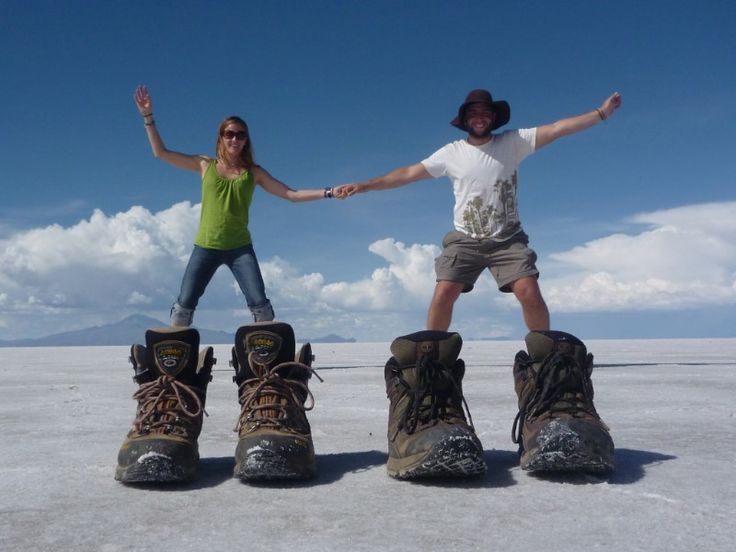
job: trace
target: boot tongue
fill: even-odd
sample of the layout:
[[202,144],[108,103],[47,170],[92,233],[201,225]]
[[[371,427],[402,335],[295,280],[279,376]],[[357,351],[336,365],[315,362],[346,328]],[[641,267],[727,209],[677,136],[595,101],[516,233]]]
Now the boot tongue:
[[462,396],[461,383],[464,373],[464,363],[458,359],[462,346],[462,339],[459,334],[453,332],[433,331],[426,330],[396,338],[391,345],[391,351],[400,371],[403,382],[410,387],[414,423],[422,424],[429,423],[439,418],[465,420],[462,408]]
[[[242,326],[237,330],[235,338],[235,350],[238,362],[242,370],[249,370],[254,377],[263,377],[274,367],[285,362],[290,362],[294,360],[295,344],[294,332],[290,325],[280,322],[272,322],[268,321]],[[252,353],[252,362],[248,361]]]
[[163,375],[170,376],[185,384],[192,385],[199,385],[197,370],[199,341],[200,337],[196,329],[190,328],[181,328],[163,327],[146,330],[146,364],[153,373],[154,379]]
[[584,344],[576,337],[571,334],[560,331],[532,331],[525,337],[528,353],[534,362],[542,362],[551,352],[558,352],[564,354],[585,358],[586,353]]
[[449,367],[453,366],[459,355],[462,345],[462,339],[459,334],[452,332],[434,331],[426,330],[396,338],[391,345],[391,351],[395,359],[401,367],[416,365],[422,357],[428,357],[439,362],[443,365]]
[[540,362],[552,352],[554,345],[554,340],[545,333],[541,332],[529,332],[525,339],[526,344],[529,355],[534,362]]

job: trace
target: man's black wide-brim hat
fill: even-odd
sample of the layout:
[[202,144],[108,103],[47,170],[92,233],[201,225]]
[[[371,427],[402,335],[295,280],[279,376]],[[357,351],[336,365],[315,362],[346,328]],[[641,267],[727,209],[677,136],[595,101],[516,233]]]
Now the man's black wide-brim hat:
[[460,107],[458,111],[458,115],[451,121],[451,125],[467,132],[468,130],[465,125],[465,111],[469,105],[479,103],[488,104],[495,113],[495,117],[492,129],[492,131],[508,123],[510,119],[510,105],[505,101],[494,101],[490,92],[483,89],[477,89],[469,92],[464,102]]

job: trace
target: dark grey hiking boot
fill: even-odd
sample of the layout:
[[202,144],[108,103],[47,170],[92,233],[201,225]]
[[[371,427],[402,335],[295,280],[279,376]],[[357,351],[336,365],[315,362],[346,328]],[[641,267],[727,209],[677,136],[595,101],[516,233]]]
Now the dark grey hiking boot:
[[316,471],[313,443],[306,412],[314,406],[314,400],[307,383],[313,374],[322,381],[310,366],[313,359],[310,345],[305,343],[295,357],[295,340],[292,328],[287,323],[269,321],[256,323],[239,328],[236,333],[232,361],[235,372],[234,380],[237,384],[241,412],[236,430],[240,436],[235,455],[234,476],[243,480],[308,479],[314,476]]
[[464,362],[458,358],[462,344],[460,334],[437,331],[422,331],[395,339],[391,346],[392,355],[385,367],[387,395],[390,401],[388,425],[388,441],[389,455],[387,470],[390,476],[399,479],[439,477],[463,477],[483,474],[486,469],[482,446],[473,429],[472,422],[468,423],[463,408],[468,409],[461,390],[465,367]]
[[191,481],[196,475],[199,457],[197,440],[202,427],[207,385],[211,379],[211,369],[215,361],[212,347],[208,347],[198,354],[199,334],[194,328],[150,328],[146,333],[146,346],[132,345],[130,358],[135,372],[134,381],[140,385],[133,397],[138,403],[135,420],[119,451],[115,479],[124,483],[174,483]]
[[528,353],[522,350],[516,354],[513,374],[519,403],[519,410],[512,429],[512,440],[519,445],[521,468],[528,471],[567,472],[576,471],[598,473],[611,472],[614,468],[614,445],[607,426],[600,418],[593,404],[594,393],[591,378],[593,366],[593,355],[588,353],[584,344],[574,336],[561,331],[534,331],[525,336]]

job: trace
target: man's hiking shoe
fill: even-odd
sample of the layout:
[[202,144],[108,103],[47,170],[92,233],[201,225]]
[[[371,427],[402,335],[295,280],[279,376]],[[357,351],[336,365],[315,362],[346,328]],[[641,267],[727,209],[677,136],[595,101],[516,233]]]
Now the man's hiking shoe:
[[385,366],[386,392],[390,401],[388,425],[388,443],[389,455],[387,470],[390,476],[399,479],[439,477],[463,477],[483,474],[486,469],[482,446],[473,429],[466,419],[463,407],[467,408],[461,386],[465,368],[464,362],[458,358],[462,344],[460,334],[438,331],[423,331],[395,339],[391,345],[392,356]]
[[193,328],[155,328],[146,331],[146,346],[132,345],[130,359],[134,369],[134,381],[140,385],[133,397],[138,404],[133,426],[120,448],[115,479],[124,483],[173,483],[190,481],[195,477],[199,459],[197,440],[202,427],[207,385],[211,379],[211,369],[215,361],[212,347],[208,347],[198,354],[199,333]]
[[315,475],[315,458],[310,426],[305,413],[313,407],[314,399],[307,385],[313,373],[321,380],[310,366],[313,358],[310,345],[305,343],[295,357],[295,338],[291,326],[285,323],[269,321],[244,326],[237,329],[231,362],[235,370],[234,380],[237,384],[241,412],[236,430],[240,436],[235,455],[234,476],[242,480],[309,479]]
[[532,331],[526,337],[527,352],[521,351],[516,355],[513,373],[519,404],[519,410],[512,431],[512,440],[519,444],[521,468],[528,471],[557,472],[579,471],[597,473],[611,472],[614,467],[614,445],[607,427],[600,418],[593,404],[593,388],[591,377],[593,366],[593,355],[588,353],[584,344],[574,336],[560,331]]

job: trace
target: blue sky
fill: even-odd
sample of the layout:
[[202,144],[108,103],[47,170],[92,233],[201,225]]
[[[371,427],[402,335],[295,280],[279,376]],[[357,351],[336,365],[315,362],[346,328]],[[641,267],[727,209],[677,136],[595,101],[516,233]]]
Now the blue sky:
[[[510,128],[530,127],[593,109],[618,89],[624,105],[610,121],[555,143],[525,160],[520,170],[521,220],[540,259],[541,285],[552,312],[553,326],[590,338],[736,336],[736,172],[732,159],[736,80],[736,6],[727,1],[621,2],[332,1],[216,2],[51,2],[10,0],[0,23],[0,128],[3,202],[0,206],[0,339],[30,337],[114,321],[137,311],[165,320],[175,297],[196,230],[200,188],[197,176],[153,159],[132,97],[136,84],[148,84],[159,129],[168,148],[212,155],[217,125],[226,115],[239,114],[249,122],[258,162],[293,188],[321,187],[368,178],[422,159],[462,134],[448,124],[468,90],[483,86],[512,105]],[[291,204],[258,190],[251,211],[251,231],[277,317],[294,325],[299,338],[335,333],[364,340],[385,340],[422,328],[434,281],[433,261],[444,233],[451,228],[452,196],[448,180],[437,179],[346,200]],[[497,291],[486,273],[474,292],[460,298],[452,327],[468,338],[520,338],[525,332],[517,304]],[[249,318],[225,268],[216,275],[200,305],[195,324],[232,331]]]

